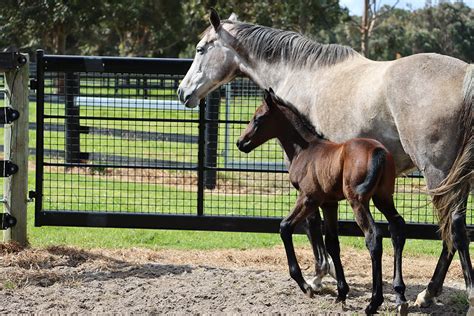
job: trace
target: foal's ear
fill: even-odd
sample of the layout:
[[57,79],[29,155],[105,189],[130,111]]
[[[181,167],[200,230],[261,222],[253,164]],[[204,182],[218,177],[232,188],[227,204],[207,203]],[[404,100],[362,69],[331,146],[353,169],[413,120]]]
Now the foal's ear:
[[272,104],[275,103],[276,99],[277,98],[275,93],[273,89],[270,86],[268,93],[269,93],[269,97],[271,100]]
[[265,104],[266,102],[269,106],[271,102],[272,104],[272,98],[270,94],[270,91],[266,89],[264,91],[264,96]]
[[217,12],[214,8],[211,8],[210,11],[210,15],[209,19],[211,24],[215,30],[216,31],[217,31],[220,25],[220,18]]

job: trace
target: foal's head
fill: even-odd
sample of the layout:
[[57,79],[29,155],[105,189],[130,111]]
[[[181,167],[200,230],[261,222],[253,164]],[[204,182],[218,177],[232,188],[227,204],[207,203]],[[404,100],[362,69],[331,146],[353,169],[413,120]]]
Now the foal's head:
[[271,88],[264,91],[264,99],[261,105],[257,109],[248,125],[241,135],[237,143],[238,150],[248,153],[259,146],[271,139],[279,136],[285,130],[283,129],[288,123],[286,117],[278,107],[278,98]]

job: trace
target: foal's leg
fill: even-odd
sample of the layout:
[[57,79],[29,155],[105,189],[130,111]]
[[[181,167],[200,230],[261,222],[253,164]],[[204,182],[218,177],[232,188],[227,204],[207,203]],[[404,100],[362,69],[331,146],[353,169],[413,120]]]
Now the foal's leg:
[[345,301],[349,288],[345,279],[343,268],[340,257],[340,248],[338,236],[338,223],[337,210],[338,206],[337,202],[335,203],[328,203],[321,206],[324,215],[325,237],[325,242],[327,250],[333,261],[336,276],[338,293],[337,302],[341,301]]
[[373,197],[374,204],[385,216],[389,223],[389,229],[394,250],[394,266],[393,287],[397,295],[396,302],[397,308],[402,315],[406,314],[408,306],[405,296],[405,289],[406,287],[403,280],[402,271],[402,254],[406,239],[405,228],[405,221],[399,214],[395,208],[393,198],[391,194],[378,194]]
[[359,200],[351,200],[350,202],[355,214],[355,219],[358,225],[364,233],[367,248],[369,250],[372,262],[372,276],[373,284],[371,301],[365,311],[368,314],[374,314],[383,301],[382,268],[382,261],[381,263],[383,247],[382,246],[382,232],[377,226],[369,210],[369,201],[360,202]]
[[[313,249],[313,253],[315,258],[315,276],[311,281],[307,281],[311,286],[314,291],[319,291],[322,286],[322,279],[326,274],[330,273],[331,269],[332,261],[328,255],[326,248],[323,241],[322,227],[321,222],[321,218],[319,213],[319,209],[316,208],[315,212],[308,216],[304,225],[305,231]],[[336,206],[337,209],[337,203]]]
[[285,247],[289,268],[290,275],[297,283],[303,292],[310,297],[312,297],[314,293],[312,288],[304,279],[300,268],[298,264],[293,244],[292,235],[297,224],[304,220],[308,216],[310,212],[314,212],[317,206],[310,202],[310,200],[305,196],[300,195],[293,210],[287,217],[283,219],[280,225],[280,235]]

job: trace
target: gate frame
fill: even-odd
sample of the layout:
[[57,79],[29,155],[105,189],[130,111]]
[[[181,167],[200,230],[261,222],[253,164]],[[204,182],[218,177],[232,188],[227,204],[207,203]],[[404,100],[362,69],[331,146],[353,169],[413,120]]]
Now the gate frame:
[[[219,120],[218,115],[206,111],[206,103],[210,104],[210,99],[201,102],[199,108],[199,120],[185,120],[183,121],[198,123],[199,138],[198,149],[198,166],[183,169],[197,172],[198,179],[196,215],[180,215],[139,213],[68,211],[52,211],[44,210],[42,206],[44,161],[44,71],[69,73],[76,72],[137,73],[150,74],[156,74],[185,75],[192,63],[192,59],[151,58],[95,57],[59,55],[44,55],[43,50],[37,50],[37,118],[36,165],[35,226],[109,227],[122,228],[139,228],[247,232],[278,233],[282,218],[273,217],[227,216],[204,215],[204,189],[212,185],[212,176],[218,171],[242,171],[265,172],[267,170],[242,169],[217,167],[212,160],[216,154],[217,148],[206,148],[206,142],[217,142],[217,139],[209,139],[208,135],[213,133],[208,129],[213,129],[220,123],[226,123],[226,120]],[[407,238],[426,239],[439,239],[439,225],[407,222],[406,229]],[[355,221],[339,220],[339,234],[347,236],[363,236]],[[383,233],[383,237],[389,237],[388,222],[377,222]],[[468,225],[469,236],[474,239],[474,225]],[[66,163],[61,166],[76,166],[78,163]],[[303,233],[302,228],[298,227],[296,232]],[[286,172],[281,169],[270,172]],[[220,103],[214,103],[213,110],[216,105]]]

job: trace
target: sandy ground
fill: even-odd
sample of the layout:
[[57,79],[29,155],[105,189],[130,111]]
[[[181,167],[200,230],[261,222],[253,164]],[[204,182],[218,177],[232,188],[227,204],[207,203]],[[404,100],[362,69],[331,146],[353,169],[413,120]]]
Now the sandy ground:
[[[125,313],[212,313],[284,313],[313,314],[342,313],[347,314],[362,313],[368,302],[371,292],[370,263],[367,251],[345,248],[342,257],[348,283],[351,289],[345,305],[335,303],[335,282],[327,277],[323,291],[311,299],[306,297],[289,277],[283,248],[244,250],[228,250],[194,251],[129,249],[125,250],[84,250],[66,247],[21,250],[0,244],[0,313]],[[433,257],[404,258],[404,273],[411,313],[432,314],[464,314],[467,308],[461,271],[459,262],[454,261],[445,282],[444,291],[436,305],[423,310],[412,305],[417,293],[424,289],[437,262]],[[393,292],[391,288],[392,256],[384,253],[384,283],[385,301],[380,309],[380,313],[393,313],[395,308]],[[310,248],[297,249],[301,265],[306,275],[310,276],[313,269],[313,260]]]

